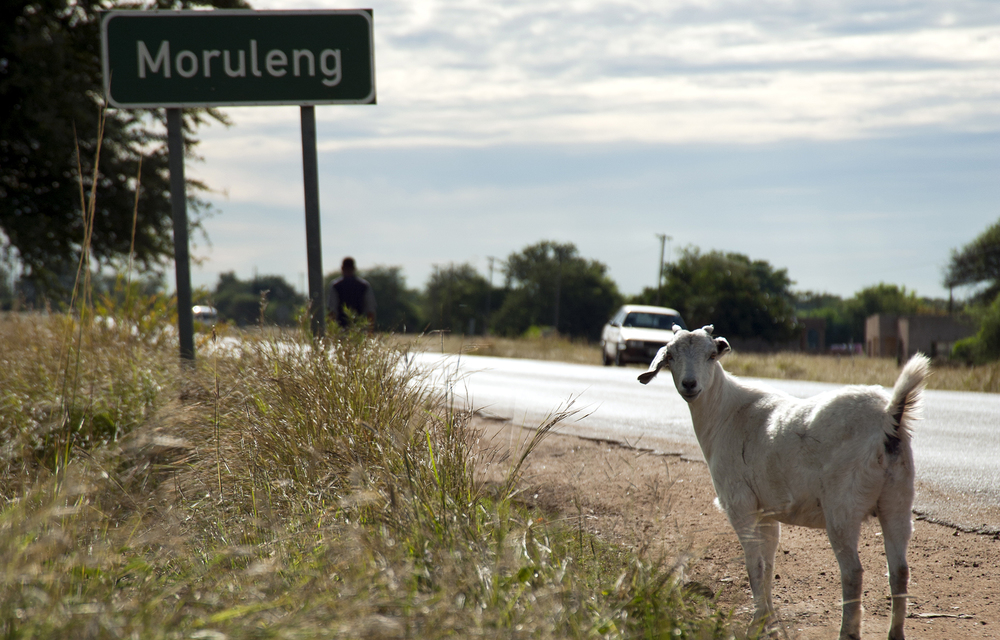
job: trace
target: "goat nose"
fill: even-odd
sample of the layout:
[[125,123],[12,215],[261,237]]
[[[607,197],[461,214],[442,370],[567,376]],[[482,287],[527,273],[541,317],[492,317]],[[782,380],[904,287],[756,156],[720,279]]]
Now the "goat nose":
[[697,385],[697,381],[693,379],[686,379],[682,381],[682,385],[685,390],[693,390]]

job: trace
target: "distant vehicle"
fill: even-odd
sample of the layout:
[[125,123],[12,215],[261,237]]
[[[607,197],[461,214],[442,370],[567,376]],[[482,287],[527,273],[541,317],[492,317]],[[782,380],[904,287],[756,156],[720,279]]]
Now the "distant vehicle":
[[194,305],[192,308],[193,319],[201,321],[213,321],[217,319],[218,313],[215,308],[207,305]]
[[625,305],[619,309],[603,328],[601,338],[602,362],[607,367],[613,362],[620,367],[629,362],[649,364],[659,349],[670,341],[674,334],[671,328],[675,324],[686,330],[686,325],[678,312],[671,308],[641,305]]

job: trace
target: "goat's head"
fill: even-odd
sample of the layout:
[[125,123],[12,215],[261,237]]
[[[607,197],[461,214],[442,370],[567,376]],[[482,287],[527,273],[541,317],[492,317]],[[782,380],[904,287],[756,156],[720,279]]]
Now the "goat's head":
[[732,349],[725,338],[712,336],[713,326],[709,325],[694,331],[687,331],[674,324],[674,335],[670,343],[660,349],[647,371],[638,377],[641,384],[646,384],[653,379],[663,367],[671,371],[677,391],[688,402],[694,401],[721,370],[718,360]]

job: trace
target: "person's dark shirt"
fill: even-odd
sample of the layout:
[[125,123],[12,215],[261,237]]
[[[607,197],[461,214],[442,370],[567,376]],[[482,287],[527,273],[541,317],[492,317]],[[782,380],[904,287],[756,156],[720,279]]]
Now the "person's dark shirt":
[[345,309],[350,309],[359,316],[373,314],[375,310],[375,301],[371,285],[366,280],[352,275],[339,278],[332,283],[330,290],[330,301],[331,311],[335,310],[337,322],[342,326],[347,326],[349,321]]

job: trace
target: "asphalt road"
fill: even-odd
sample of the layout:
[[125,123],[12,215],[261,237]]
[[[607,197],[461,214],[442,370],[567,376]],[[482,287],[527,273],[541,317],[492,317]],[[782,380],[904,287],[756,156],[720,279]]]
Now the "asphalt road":
[[[661,376],[645,387],[635,379],[641,369],[592,366],[505,358],[417,354],[414,364],[428,371],[433,383],[449,390],[457,405],[535,427],[557,412],[568,409],[575,412],[558,426],[560,432],[621,442],[655,451],[701,457],[686,404],[677,393],[669,375]],[[915,425],[914,450],[917,478],[916,512],[922,516],[973,531],[1000,532],[1000,394],[936,391],[925,391],[924,418]],[[760,381],[797,397],[805,397],[840,386],[824,383],[777,380]]]

